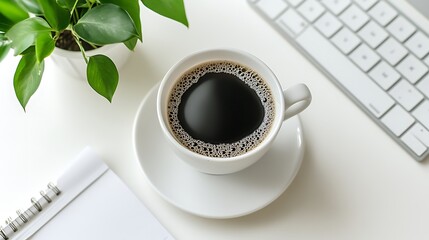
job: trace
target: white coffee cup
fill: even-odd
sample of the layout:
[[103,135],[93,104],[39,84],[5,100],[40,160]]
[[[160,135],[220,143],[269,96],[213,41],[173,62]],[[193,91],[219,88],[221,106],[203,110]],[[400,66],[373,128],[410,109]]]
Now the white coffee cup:
[[[251,165],[261,158],[269,149],[284,121],[304,110],[310,103],[312,98],[309,90],[305,84],[298,84],[283,90],[277,78],[267,65],[254,56],[245,52],[239,50],[223,49],[216,49],[199,52],[191,55],[183,59],[177,63],[167,72],[162,81],[159,88],[157,98],[157,113],[160,126],[167,140],[180,159],[181,159],[197,170],[201,172],[213,174],[226,174],[239,171]],[[258,73],[269,87],[271,91],[275,107],[275,116],[270,129],[262,142],[252,149],[240,155],[232,157],[211,157],[194,152],[181,144],[176,138],[169,125],[167,107],[171,91],[175,85],[186,71],[205,62],[218,61],[220,60],[229,61],[238,63],[251,69]]]

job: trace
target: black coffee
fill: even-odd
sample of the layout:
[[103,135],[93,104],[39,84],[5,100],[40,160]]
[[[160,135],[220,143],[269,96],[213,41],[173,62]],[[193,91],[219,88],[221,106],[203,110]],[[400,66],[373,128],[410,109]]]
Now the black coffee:
[[175,136],[184,146],[197,153],[212,157],[230,157],[242,154],[257,146],[264,138],[271,126],[274,116],[274,105],[270,89],[261,77],[254,71],[237,63],[225,61],[216,61],[199,65],[184,73],[171,92],[168,106],[169,124]]
[[229,73],[212,73],[210,72],[200,77],[198,81],[185,91],[181,98],[178,111],[178,119],[180,124],[189,135],[204,142],[213,144],[230,143],[236,142],[252,133],[259,127],[263,120],[265,110],[256,92],[247,85],[236,76]]

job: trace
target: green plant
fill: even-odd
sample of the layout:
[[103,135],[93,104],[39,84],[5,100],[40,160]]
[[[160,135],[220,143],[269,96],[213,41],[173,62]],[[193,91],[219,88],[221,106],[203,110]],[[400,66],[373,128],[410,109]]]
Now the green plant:
[[[139,0],[0,0],[0,61],[5,57],[10,49],[14,49],[14,56],[21,55],[13,80],[16,95],[24,110],[30,98],[36,91],[40,84],[44,69],[44,59],[52,53],[59,40],[66,32],[72,36],[87,64],[87,79],[90,86],[99,94],[111,101],[118,83],[119,75],[116,67],[110,58],[103,55],[97,55],[89,57],[86,54],[87,48],[96,48],[104,45],[116,43],[124,43],[130,50],[134,49],[138,41],[142,41]],[[183,0],[141,0],[144,6],[163,16],[167,17],[188,26]]]

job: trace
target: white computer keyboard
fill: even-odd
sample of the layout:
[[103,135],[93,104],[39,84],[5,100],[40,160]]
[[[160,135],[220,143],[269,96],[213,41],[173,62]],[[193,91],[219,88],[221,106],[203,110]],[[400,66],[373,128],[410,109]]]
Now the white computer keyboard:
[[428,34],[421,30],[400,11],[387,1],[381,0],[249,0],[249,4],[286,38],[316,65],[381,127],[419,162],[429,155],[429,40]]

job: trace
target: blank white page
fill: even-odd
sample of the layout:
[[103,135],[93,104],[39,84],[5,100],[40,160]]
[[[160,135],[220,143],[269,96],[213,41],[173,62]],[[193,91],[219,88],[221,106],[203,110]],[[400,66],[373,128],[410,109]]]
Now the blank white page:
[[[115,174],[87,148],[60,178],[58,184],[63,187],[60,197],[51,203],[52,207],[42,211],[39,219],[29,225],[29,229],[22,234],[18,239],[45,240],[50,239],[73,240],[102,240],[133,239],[170,240],[174,239],[143,204]],[[67,205],[61,205],[66,201]]]
[[170,235],[159,223],[152,215],[113,172],[109,170],[101,177],[75,199],[29,239],[36,240],[56,239],[67,240],[86,239],[90,240],[99,239],[111,240],[124,239],[174,239]]

